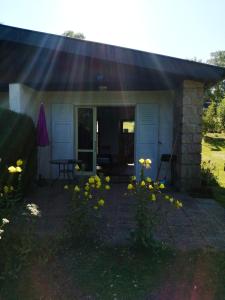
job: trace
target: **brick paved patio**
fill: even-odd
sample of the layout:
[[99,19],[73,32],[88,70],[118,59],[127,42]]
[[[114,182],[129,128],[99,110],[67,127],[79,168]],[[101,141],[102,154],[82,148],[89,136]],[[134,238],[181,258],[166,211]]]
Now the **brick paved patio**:
[[[159,240],[166,242],[170,245],[182,250],[188,250],[202,248],[212,248],[225,250],[225,209],[211,199],[194,199],[188,196],[181,194],[174,194],[175,197],[183,201],[183,208],[178,210],[173,208],[165,207],[168,208],[165,221],[158,225],[155,231],[155,237]],[[105,231],[106,242],[115,245],[127,243],[130,229],[134,227],[133,199],[123,196],[126,191],[126,185],[122,184],[115,184],[112,187],[105,209],[105,223],[106,233]],[[28,199],[29,202],[33,202],[38,204],[42,212],[42,217],[38,226],[40,233],[45,235],[59,233],[63,232],[63,227],[65,223],[65,217],[69,211],[69,205],[70,197],[67,191],[64,191],[62,184],[58,183],[53,187],[49,186],[45,187],[37,188]]]

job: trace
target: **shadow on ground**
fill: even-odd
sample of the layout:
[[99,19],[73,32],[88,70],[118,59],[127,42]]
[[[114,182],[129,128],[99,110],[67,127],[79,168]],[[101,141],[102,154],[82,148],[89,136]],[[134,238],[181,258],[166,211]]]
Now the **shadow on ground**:
[[204,139],[204,141],[208,143],[210,146],[212,151],[220,151],[224,149],[225,147],[225,138],[217,137],[219,138],[215,137],[205,136]]

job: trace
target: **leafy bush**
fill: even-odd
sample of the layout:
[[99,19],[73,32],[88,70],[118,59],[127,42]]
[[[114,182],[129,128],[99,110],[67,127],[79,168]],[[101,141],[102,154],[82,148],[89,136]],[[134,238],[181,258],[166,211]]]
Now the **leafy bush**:
[[5,109],[0,108],[0,134],[1,138],[0,149],[0,156],[2,163],[0,166],[0,185],[8,180],[8,173],[7,168],[16,161],[20,158],[24,161],[23,169],[24,173],[23,178],[21,184],[23,191],[28,186],[34,178],[36,171],[37,164],[36,139],[35,127],[33,122],[31,118],[25,115],[19,114],[15,112]]
[[214,186],[218,184],[218,182],[217,178],[214,173],[215,173],[216,167],[210,160],[206,161],[202,161],[201,168],[201,181],[203,186],[208,186],[206,187]]
[[209,106],[203,113],[203,133],[212,132],[216,132],[220,131],[219,124],[219,120],[217,116],[217,107],[215,102],[212,102]]

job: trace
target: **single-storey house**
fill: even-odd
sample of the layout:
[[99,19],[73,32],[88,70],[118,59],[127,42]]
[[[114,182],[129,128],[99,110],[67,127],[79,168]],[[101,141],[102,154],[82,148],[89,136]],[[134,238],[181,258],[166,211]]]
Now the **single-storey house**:
[[[50,179],[58,174],[54,166],[48,162],[53,159],[77,159],[82,162],[83,172],[87,174],[94,174],[98,165],[107,161],[111,163],[108,171],[127,174],[131,171],[138,175],[139,169],[137,161],[141,158],[152,158],[152,168],[148,171],[151,178],[156,179],[162,153],[176,155],[175,171],[176,175],[176,184],[182,189],[194,188],[200,186],[201,140],[201,119],[203,104],[203,96],[205,87],[210,86],[225,78],[225,69],[218,67],[192,61],[120,47],[18,28],[0,25],[0,106],[29,115],[36,122],[41,101],[44,103],[50,143],[48,147],[43,148],[39,169],[43,176]],[[164,163],[164,173],[167,168]]]

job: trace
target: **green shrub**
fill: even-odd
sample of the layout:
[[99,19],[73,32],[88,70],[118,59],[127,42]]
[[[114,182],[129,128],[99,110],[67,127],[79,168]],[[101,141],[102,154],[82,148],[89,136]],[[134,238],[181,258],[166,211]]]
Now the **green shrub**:
[[216,166],[209,160],[207,161],[202,161],[201,168],[201,181],[203,186],[208,186],[206,187],[214,186],[218,185],[218,179],[215,175]]
[[0,108],[0,157],[2,161],[0,165],[0,186],[3,182],[6,183],[10,179],[7,168],[20,158],[24,161],[23,171],[24,169],[23,179],[21,185],[24,192],[26,189],[35,177],[37,165],[36,135],[35,128],[34,124],[31,118],[25,115],[21,114],[5,109]]
[[217,115],[217,107],[215,102],[212,102],[209,106],[203,113],[203,133],[212,132],[216,132],[220,131],[219,120],[218,116]]

